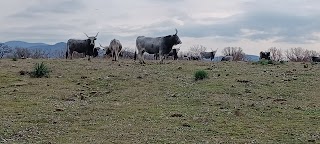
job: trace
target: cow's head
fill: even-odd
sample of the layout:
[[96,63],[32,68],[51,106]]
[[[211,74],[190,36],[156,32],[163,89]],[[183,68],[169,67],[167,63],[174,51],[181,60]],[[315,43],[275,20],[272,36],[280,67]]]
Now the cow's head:
[[96,36],[92,37],[90,37],[85,33],[84,33],[88,38],[89,41],[90,39],[90,45],[96,46],[95,45],[95,40],[97,40],[97,35],[98,37],[99,31]]
[[173,38],[174,45],[182,44],[182,43],[178,35],[176,34],[178,34],[178,30],[176,29],[175,28],[176,32],[173,36],[172,34],[172,40]]

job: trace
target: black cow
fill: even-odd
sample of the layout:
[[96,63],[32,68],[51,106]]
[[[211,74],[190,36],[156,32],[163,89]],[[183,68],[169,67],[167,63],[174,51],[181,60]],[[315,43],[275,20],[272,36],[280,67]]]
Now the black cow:
[[320,57],[313,56],[312,58],[312,62],[320,62]]
[[271,60],[270,56],[270,52],[260,52],[260,60],[263,59],[267,60]]
[[152,38],[153,37],[138,36],[136,40],[136,46],[138,50],[138,57],[141,64],[145,62],[143,57],[143,53],[146,52],[150,54],[156,54],[158,53],[160,57],[160,63],[163,63],[163,59],[165,54],[169,54],[172,49],[173,46],[182,43],[180,39],[177,34],[178,33],[177,29],[176,32],[174,35],[170,35],[162,37]]
[[233,61],[233,56],[223,56],[221,60],[222,61]]
[[70,58],[72,59],[73,52],[75,51],[79,53],[84,53],[85,57],[87,55],[89,56],[88,60],[90,61],[90,56],[94,56],[95,54],[95,50],[94,52],[95,46],[95,40],[97,40],[97,37],[99,33],[97,33],[97,35],[93,37],[89,37],[86,33],[85,35],[89,38],[85,40],[68,39],[67,46],[66,59],[68,58],[68,54],[70,54]]
[[[165,55],[165,59],[168,59],[170,57],[168,56],[173,56],[173,60],[177,60],[178,58],[178,51],[180,50],[178,47],[177,49],[173,49],[169,52],[170,53]],[[154,54],[154,58],[156,61],[159,57],[159,54]]]

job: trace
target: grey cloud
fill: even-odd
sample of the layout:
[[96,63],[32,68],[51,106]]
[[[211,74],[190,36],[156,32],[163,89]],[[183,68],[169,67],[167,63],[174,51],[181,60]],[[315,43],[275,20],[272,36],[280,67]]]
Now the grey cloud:
[[39,1],[39,3],[33,6],[27,8],[13,15],[9,16],[10,19],[10,17],[19,18],[28,18],[46,16],[49,14],[60,14],[71,13],[76,11],[80,11],[81,9],[85,8],[85,5],[84,5],[82,0],[58,0],[54,1],[50,0],[42,0],[44,1]]
[[[312,32],[320,32],[320,20],[316,18],[320,16],[320,15],[301,16],[278,13],[268,12],[257,12],[253,13],[246,13],[230,17],[225,20],[220,20],[225,22],[217,24],[206,25],[194,24],[187,23],[186,25],[182,27],[182,35],[188,37],[205,37],[216,36],[236,38],[240,39],[243,38],[247,38],[253,40],[270,39],[276,37],[283,37],[282,41],[295,43],[298,42],[306,42],[310,40]],[[249,36],[242,36],[241,29],[247,29],[259,31],[263,31],[264,33],[253,34]],[[212,19],[213,22],[218,19]],[[299,39],[299,41],[296,40]]]

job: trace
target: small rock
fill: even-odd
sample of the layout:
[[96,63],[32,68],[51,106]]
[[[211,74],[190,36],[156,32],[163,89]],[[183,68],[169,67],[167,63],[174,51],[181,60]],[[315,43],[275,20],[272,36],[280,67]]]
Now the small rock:
[[191,125],[187,123],[185,123],[181,126],[186,127],[191,127]]
[[245,89],[245,93],[252,93],[250,89]]
[[136,77],[139,79],[140,79],[144,78],[141,76]]
[[63,109],[59,108],[56,109],[57,112],[60,112],[65,111]]
[[218,77],[222,76],[220,75],[222,74],[218,74]]
[[179,68],[178,66],[178,70],[181,70],[182,69],[181,65]]
[[316,142],[313,138],[312,140],[308,140],[308,142]]
[[296,107],[293,109],[298,110],[302,110],[302,108],[300,107]]
[[62,78],[62,76],[57,76],[57,78]]
[[172,114],[171,117],[183,117],[183,115],[181,114]]
[[176,94],[172,94],[171,97],[177,97]]
[[235,110],[234,114],[237,116],[241,116],[242,114],[240,111],[240,109],[236,109],[238,110]]
[[90,92],[90,94],[96,94],[97,92],[98,91],[94,91]]
[[87,79],[89,77],[85,76],[81,76],[81,79]]
[[30,73],[27,71],[19,71],[20,75],[25,75]]
[[274,102],[279,102],[288,101],[286,99],[275,99]]

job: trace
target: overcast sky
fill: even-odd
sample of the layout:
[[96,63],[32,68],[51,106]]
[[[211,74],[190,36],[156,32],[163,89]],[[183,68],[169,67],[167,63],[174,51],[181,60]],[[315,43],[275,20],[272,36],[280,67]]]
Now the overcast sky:
[[271,47],[278,47],[284,49],[294,47],[301,47],[320,51],[320,0],[12,0],[8,1],[2,1],[0,7],[0,42],[4,42],[12,40],[20,40],[30,42],[42,42],[53,44],[61,41],[65,42],[70,38],[85,39],[86,37],[83,32],[93,36],[100,31],[97,42],[107,46],[113,38],[119,39],[125,47],[135,48],[135,38],[140,35],[149,36],[163,36],[175,33],[175,27],[179,31],[178,35],[182,41],[181,49],[186,50],[191,46],[200,44],[204,46],[209,50],[218,48],[221,50],[225,47],[242,47],[247,54],[256,54],[260,51],[265,50]]

